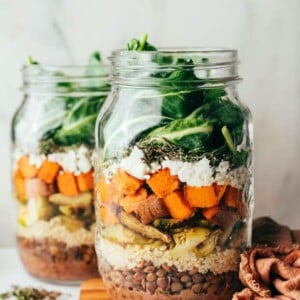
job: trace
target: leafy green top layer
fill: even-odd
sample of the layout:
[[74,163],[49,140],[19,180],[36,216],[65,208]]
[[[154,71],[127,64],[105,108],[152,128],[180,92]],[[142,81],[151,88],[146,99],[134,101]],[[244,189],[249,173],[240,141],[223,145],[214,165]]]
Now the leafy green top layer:
[[[149,76],[160,80],[156,87],[140,89],[128,88],[125,99],[137,99],[127,110],[141,111],[135,116],[129,112],[130,120],[122,116],[113,116],[121,125],[116,130],[120,131],[121,127],[127,129],[123,133],[124,139],[119,135],[114,146],[110,148],[104,144],[106,158],[114,156],[113,152],[126,144],[130,146],[137,144],[144,152],[149,162],[171,155],[176,159],[196,160],[204,156],[216,161],[224,159],[229,160],[235,167],[246,163],[248,154],[245,150],[237,151],[237,146],[243,142],[245,133],[245,122],[248,117],[247,110],[230,99],[225,88],[204,86],[206,80],[199,80],[194,71],[193,59],[181,57],[163,56],[158,52],[153,55],[153,63],[158,65],[157,71],[153,71]],[[132,39],[126,48],[130,51],[153,51],[158,50],[147,41],[147,35],[143,35],[140,39]],[[142,122],[147,120],[144,108],[147,103],[160,107],[160,111],[156,112],[157,118],[161,115],[161,122],[156,122],[157,126],[148,127]],[[143,130],[134,136],[129,137],[126,133],[133,133],[129,125],[134,123],[135,118],[139,120],[140,126]],[[202,63],[209,63],[208,59],[204,57]],[[119,97],[119,105],[122,101],[122,96]],[[168,68],[160,68],[164,65],[168,65]],[[113,136],[114,132],[110,132],[109,136]]]
[[[81,144],[85,144],[92,147],[94,144],[94,134],[95,122],[99,111],[106,98],[109,87],[106,80],[106,72],[101,61],[101,56],[99,52],[94,52],[90,57],[84,73],[85,78],[79,88],[76,82],[70,80],[60,71],[53,74],[56,78],[56,87],[53,89],[64,94],[50,96],[49,100],[36,104],[44,106],[39,110],[44,112],[42,116],[36,118],[35,128],[39,128],[31,135],[37,135],[41,136],[39,143],[39,148],[42,153],[46,153],[56,148]],[[40,65],[28,55],[27,59],[28,65]],[[15,131],[19,121],[21,122],[20,118],[15,118],[14,123]],[[104,93],[94,94],[94,92],[102,91]],[[85,95],[80,97],[81,90]],[[76,95],[77,91],[80,95]]]

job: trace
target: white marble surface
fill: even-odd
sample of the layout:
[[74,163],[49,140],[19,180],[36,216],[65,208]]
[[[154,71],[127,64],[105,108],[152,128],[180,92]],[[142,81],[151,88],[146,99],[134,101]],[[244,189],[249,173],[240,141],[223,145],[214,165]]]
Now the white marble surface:
[[21,85],[19,69],[27,52],[39,60],[49,63],[79,63],[84,61],[91,51],[100,48],[106,57],[113,48],[121,48],[127,40],[144,32],[148,32],[153,43],[160,46],[222,46],[238,48],[241,61],[240,73],[245,78],[239,88],[241,97],[253,112],[255,132],[255,197],[256,203],[255,216],[270,215],[281,222],[300,229],[300,127],[300,0],[294,0],[129,0],[19,0],[0,0],[0,142],[0,174],[2,179],[0,183],[0,245],[10,245],[14,243],[13,230],[13,207],[10,195],[10,131],[9,127],[11,118],[21,100],[21,95],[18,89]]

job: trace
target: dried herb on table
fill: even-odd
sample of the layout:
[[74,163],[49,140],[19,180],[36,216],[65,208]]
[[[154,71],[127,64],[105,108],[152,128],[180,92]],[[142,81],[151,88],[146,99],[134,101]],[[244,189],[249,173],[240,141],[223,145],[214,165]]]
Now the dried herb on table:
[[26,287],[12,286],[12,287],[11,291],[4,293],[0,294],[0,299],[3,300],[9,299],[24,300],[54,300],[59,299],[60,296],[62,296],[62,293],[55,291],[48,291],[43,289],[39,289],[31,287]]

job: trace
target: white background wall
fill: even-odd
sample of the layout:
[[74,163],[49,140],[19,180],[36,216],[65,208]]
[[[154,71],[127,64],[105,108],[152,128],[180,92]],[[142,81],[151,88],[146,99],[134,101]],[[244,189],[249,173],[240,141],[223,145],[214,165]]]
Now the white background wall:
[[150,36],[150,41],[159,46],[222,46],[238,48],[241,62],[240,72],[244,80],[239,87],[241,98],[250,108],[253,113],[255,132],[255,216],[270,215],[278,221],[300,229],[300,43],[300,0],[96,0],[0,0],[0,188],[0,245],[10,245],[14,243],[13,223],[13,205],[10,193],[10,120],[21,100],[19,89],[21,84],[20,69],[26,54],[30,53],[36,60],[55,64],[82,63],[94,49],[101,49],[105,58],[112,49],[123,47],[130,38],[148,32]]

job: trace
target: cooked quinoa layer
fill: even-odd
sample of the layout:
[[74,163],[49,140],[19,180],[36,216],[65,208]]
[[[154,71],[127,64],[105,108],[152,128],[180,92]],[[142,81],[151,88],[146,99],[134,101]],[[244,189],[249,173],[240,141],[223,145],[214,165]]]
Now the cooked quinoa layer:
[[213,253],[204,258],[199,258],[192,252],[187,253],[178,258],[172,258],[169,253],[168,248],[164,245],[155,247],[148,245],[139,246],[137,245],[128,245],[124,247],[102,238],[99,238],[96,243],[96,248],[97,254],[107,261],[109,264],[118,269],[130,269],[135,267],[142,261],[151,261],[155,267],[159,267],[165,263],[170,266],[175,266],[179,271],[183,271],[191,269],[195,267],[200,273],[206,273],[210,271],[214,274],[219,274],[231,271],[237,271],[238,269],[240,253],[237,249],[231,249],[221,250],[218,246]]
[[55,240],[64,242],[68,247],[72,247],[79,246],[83,244],[87,245],[94,244],[95,234],[95,224],[93,224],[89,230],[82,228],[77,230],[73,232],[69,231],[57,218],[54,218],[49,221],[44,221],[42,220],[38,221],[33,225],[29,227],[23,227],[19,226],[18,235],[21,237],[37,239],[50,238]]

